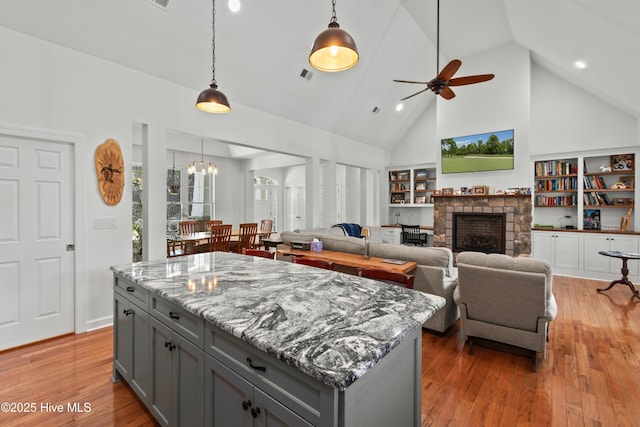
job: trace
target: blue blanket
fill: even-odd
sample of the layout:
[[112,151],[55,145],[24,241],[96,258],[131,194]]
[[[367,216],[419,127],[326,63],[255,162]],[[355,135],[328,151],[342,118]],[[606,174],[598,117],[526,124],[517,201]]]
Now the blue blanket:
[[351,223],[340,223],[342,224],[337,224],[332,227],[338,227],[342,228],[345,234],[345,235],[355,237],[362,237],[361,234],[361,226],[357,224]]

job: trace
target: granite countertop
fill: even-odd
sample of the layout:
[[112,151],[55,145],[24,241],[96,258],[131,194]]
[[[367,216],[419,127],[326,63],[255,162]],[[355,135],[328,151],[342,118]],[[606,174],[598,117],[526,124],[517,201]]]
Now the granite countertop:
[[140,285],[155,294],[175,303],[238,338],[330,386],[343,390],[363,375],[413,331],[445,304],[445,300],[440,297],[351,275],[280,261],[222,252],[213,252],[162,260],[112,266],[111,271]]

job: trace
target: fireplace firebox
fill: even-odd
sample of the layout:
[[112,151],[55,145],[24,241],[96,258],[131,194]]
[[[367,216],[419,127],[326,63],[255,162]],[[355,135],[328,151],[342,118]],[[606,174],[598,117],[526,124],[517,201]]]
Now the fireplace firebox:
[[488,253],[505,253],[505,228],[506,222],[504,213],[459,213],[457,212],[453,214],[453,245],[452,252],[473,251]]

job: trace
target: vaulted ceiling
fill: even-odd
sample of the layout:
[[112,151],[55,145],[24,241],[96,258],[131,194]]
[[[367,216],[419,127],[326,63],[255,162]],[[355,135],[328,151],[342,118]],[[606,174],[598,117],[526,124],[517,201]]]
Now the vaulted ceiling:
[[[336,12],[339,24],[354,37],[361,55],[357,67],[341,73],[323,73],[310,68],[307,58],[315,36],[326,27],[331,16],[331,0],[241,0],[241,11],[232,14],[225,0],[218,0],[216,7],[216,76],[221,90],[229,97],[231,104],[238,103],[383,148],[392,149],[435,98],[431,91],[407,100],[401,113],[394,110],[400,99],[421,87],[394,83],[392,79],[429,80],[436,75],[436,0],[337,0]],[[630,0],[441,0],[440,67],[453,57],[464,60],[458,75],[465,75],[464,58],[509,43],[517,43],[530,50],[533,61],[629,113],[640,117],[640,86],[635,83],[640,64],[640,2]],[[151,0],[3,0],[0,4],[0,26],[50,41],[175,83],[194,90],[194,97],[211,82],[211,2],[207,0],[170,0],[166,8],[157,7]],[[449,102],[464,102],[465,93],[473,91],[473,85],[456,89],[458,96]],[[302,69],[312,70],[313,75],[310,81],[298,77]],[[579,58],[589,65],[583,70],[576,69],[573,64]],[[488,62],[483,72],[493,72]]]

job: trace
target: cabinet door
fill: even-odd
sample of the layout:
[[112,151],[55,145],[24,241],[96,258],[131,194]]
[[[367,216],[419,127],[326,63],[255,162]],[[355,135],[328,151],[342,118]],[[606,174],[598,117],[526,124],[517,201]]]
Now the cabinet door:
[[555,251],[554,253],[555,267],[559,269],[575,270],[579,270],[579,238],[577,234],[563,233],[554,234],[555,238]]
[[114,294],[114,365],[120,375],[128,382],[130,378],[131,358],[131,326],[129,314],[129,308],[130,302],[125,298],[117,293]]
[[599,254],[598,251],[609,250],[610,248],[610,236],[606,235],[591,234],[585,233],[584,238],[584,266],[585,270],[589,271],[606,273],[610,273],[610,258]]
[[401,229],[399,228],[384,227],[382,228],[383,238],[383,242],[385,243],[400,244],[401,242]]
[[312,425],[268,395],[256,388],[254,393],[255,401],[255,410],[254,415],[258,415],[255,418],[255,426],[264,427],[303,427],[307,426],[311,427]]
[[174,426],[198,426],[203,424],[204,416],[204,351],[173,331],[171,342],[174,346],[171,352],[173,359],[173,382],[172,389],[176,394],[173,399],[174,407]]
[[546,261],[553,266],[555,265],[554,258],[554,252],[555,234],[551,233],[543,232],[532,232],[533,252],[534,258],[539,259]]
[[205,392],[205,425],[213,427],[229,425],[229,426],[248,427],[253,426],[253,419],[250,412],[254,405],[253,394],[253,385],[211,356],[206,355]]
[[[610,250],[611,250],[629,253],[639,253],[639,242],[638,237],[621,235],[610,235]],[[605,258],[609,258],[610,266],[609,272],[619,274],[622,266],[622,261],[614,258],[604,257]],[[635,276],[639,276],[639,265],[638,261],[629,261],[628,263],[629,275]]]
[[143,402],[148,405],[149,396],[148,395],[150,384],[150,365],[149,352],[150,348],[149,331],[150,326],[149,321],[149,314],[134,304],[129,305],[133,313],[130,317],[132,335],[131,336],[131,367],[129,384]]
[[156,419],[161,425],[168,426],[172,418],[172,352],[169,348],[172,344],[172,333],[170,329],[151,316],[151,393],[150,397],[151,411]]

